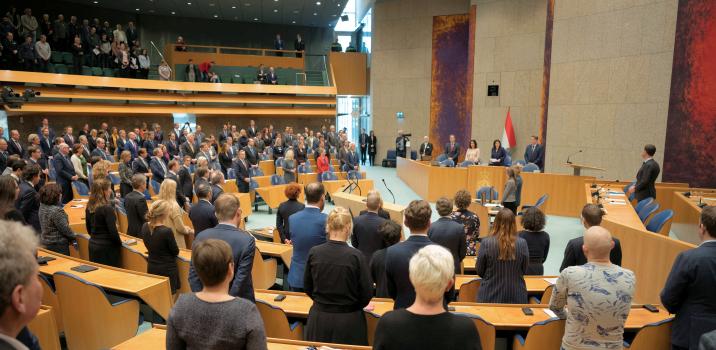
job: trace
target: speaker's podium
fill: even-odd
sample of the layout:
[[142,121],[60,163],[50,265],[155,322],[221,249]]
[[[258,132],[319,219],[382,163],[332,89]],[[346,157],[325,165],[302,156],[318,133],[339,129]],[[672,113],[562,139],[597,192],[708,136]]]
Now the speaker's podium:
[[601,171],[605,171],[607,170],[602,168],[581,164],[573,163],[569,162],[564,164],[565,167],[569,167],[573,169],[573,175],[578,176],[582,175],[581,174],[581,170],[590,170]]
[[[353,216],[357,217],[361,211],[366,209],[366,197],[364,197],[367,193],[360,195],[342,192],[334,192],[331,196],[336,206],[340,206],[350,210]],[[396,204],[384,202],[382,208],[389,213],[391,220],[401,225],[403,224],[403,212],[405,208],[404,206]]]

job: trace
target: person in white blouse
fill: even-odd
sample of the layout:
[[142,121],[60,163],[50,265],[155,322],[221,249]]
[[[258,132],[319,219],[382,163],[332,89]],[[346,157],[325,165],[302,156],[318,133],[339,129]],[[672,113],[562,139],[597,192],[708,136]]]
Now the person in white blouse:
[[87,184],[88,184],[88,180],[86,166],[87,168],[87,162],[83,155],[84,148],[82,144],[78,143],[72,147],[73,153],[70,159],[76,174],[80,180]]
[[474,163],[477,164],[479,163],[480,151],[478,147],[477,142],[474,138],[470,142],[469,147],[466,152],[465,161],[469,161]]
[[141,78],[146,79],[148,78],[148,74],[151,64],[147,49],[143,49],[140,55],[138,56],[139,66],[141,74]]

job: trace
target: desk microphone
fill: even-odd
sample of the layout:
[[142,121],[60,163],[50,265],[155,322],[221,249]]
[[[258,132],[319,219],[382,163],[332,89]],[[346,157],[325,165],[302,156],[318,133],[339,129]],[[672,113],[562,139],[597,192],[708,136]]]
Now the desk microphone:
[[384,185],[391,195],[393,200],[393,204],[395,204],[395,197],[393,193],[388,187],[384,179],[381,179]]
[[570,160],[571,156],[573,156],[579,153],[582,153],[583,151],[584,150],[580,150],[578,151],[573,153],[568,156],[566,163],[568,164],[572,164],[572,162]]

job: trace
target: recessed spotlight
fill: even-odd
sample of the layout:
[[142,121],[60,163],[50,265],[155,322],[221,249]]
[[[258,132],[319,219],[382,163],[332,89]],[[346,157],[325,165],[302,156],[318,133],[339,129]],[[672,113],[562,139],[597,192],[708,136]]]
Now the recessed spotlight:
[[295,14],[297,14],[301,11],[297,10],[294,10],[293,13]]
[[172,11],[171,14],[174,15],[177,13],[174,11]]
[[216,14],[212,16],[215,18],[217,18],[220,17]]
[[236,9],[236,6],[233,6],[230,8],[235,9]]
[[214,3],[210,3],[209,5],[210,7],[214,7],[216,5]]
[[293,22],[292,20],[292,24],[295,24],[296,23],[295,19]]
[[134,9],[137,11],[140,11],[140,9],[138,8]]
[[341,4],[339,3],[337,3],[337,7],[341,7]]
[[254,21],[259,21],[259,18],[254,18]]
[[280,0],[274,0],[274,2],[278,2]]
[[320,3],[322,2],[318,1],[317,0],[316,5],[320,5],[319,6],[322,4]]
[[312,14],[315,16],[319,15],[315,12]]
[[246,3],[243,5],[247,7],[251,6],[251,3]]
[[238,17],[236,16],[233,17],[235,18],[233,19],[238,20]]
[[192,5],[192,3],[191,2],[187,2],[187,5]]
[[276,13],[278,12],[278,9],[274,9],[273,12]]
[[98,4],[98,1],[94,0],[96,1],[93,1],[94,4]]

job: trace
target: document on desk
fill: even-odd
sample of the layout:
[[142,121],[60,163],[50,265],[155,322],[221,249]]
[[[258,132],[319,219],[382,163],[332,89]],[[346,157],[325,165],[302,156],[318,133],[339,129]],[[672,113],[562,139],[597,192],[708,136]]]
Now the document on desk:
[[552,318],[558,318],[558,316],[551,310],[547,308],[544,308],[543,310],[545,314],[546,314]]
[[555,285],[557,282],[558,277],[553,277],[555,278],[543,278],[543,280],[547,282],[551,285]]

